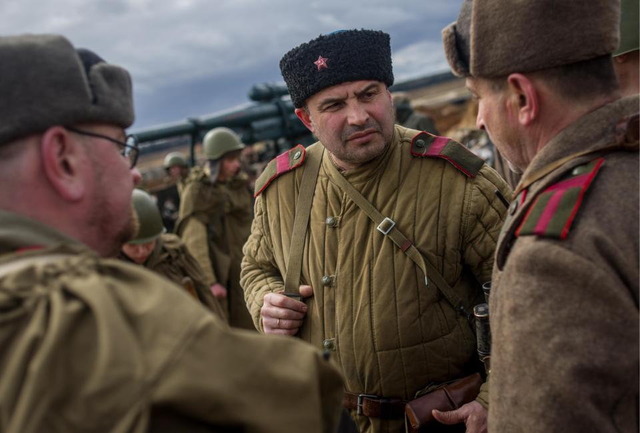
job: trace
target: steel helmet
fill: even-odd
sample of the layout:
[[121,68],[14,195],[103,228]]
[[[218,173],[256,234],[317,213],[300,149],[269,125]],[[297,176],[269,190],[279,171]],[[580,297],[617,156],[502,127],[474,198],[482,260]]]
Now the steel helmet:
[[223,127],[219,127],[211,130],[204,136],[203,143],[203,149],[205,157],[209,160],[217,160],[221,158],[226,154],[230,152],[244,149],[245,145],[240,140],[239,136],[231,129]]
[[179,166],[188,167],[187,161],[184,155],[180,152],[171,152],[165,156],[164,160],[163,165],[165,169],[178,165]]
[[152,197],[144,191],[139,189],[134,189],[132,195],[132,203],[138,219],[139,225],[138,234],[128,243],[136,244],[140,244],[152,241],[166,231],[161,216],[160,211]]

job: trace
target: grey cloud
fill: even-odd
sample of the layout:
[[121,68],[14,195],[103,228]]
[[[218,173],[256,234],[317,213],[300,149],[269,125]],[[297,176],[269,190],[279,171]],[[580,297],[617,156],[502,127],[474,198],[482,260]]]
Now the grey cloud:
[[[378,28],[391,34],[395,73],[399,79],[446,68],[440,40],[440,30],[455,18],[462,0],[400,0],[393,2],[386,0],[328,0],[303,2],[283,0],[22,0],[0,3],[3,34],[55,32],[65,34],[75,45],[92,49],[109,61],[125,66],[132,73],[138,109],[136,125],[145,126],[150,122],[181,120],[190,107],[176,106],[193,101],[192,106],[214,111],[227,108],[229,103],[244,103],[249,83],[280,80],[278,65],[280,57],[291,48],[318,35],[342,28]],[[176,103],[168,107],[166,95],[177,95],[183,87],[190,98],[172,98]]]

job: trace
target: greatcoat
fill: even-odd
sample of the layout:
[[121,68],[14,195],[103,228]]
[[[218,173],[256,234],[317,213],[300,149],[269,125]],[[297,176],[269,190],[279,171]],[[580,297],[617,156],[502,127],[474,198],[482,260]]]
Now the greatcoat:
[[585,115],[563,130],[537,154],[523,175],[499,241],[490,300],[490,310],[493,344],[489,421],[490,431],[499,433],[574,432],[638,432],[639,334],[638,316],[639,264],[639,219],[638,96],[616,101]]

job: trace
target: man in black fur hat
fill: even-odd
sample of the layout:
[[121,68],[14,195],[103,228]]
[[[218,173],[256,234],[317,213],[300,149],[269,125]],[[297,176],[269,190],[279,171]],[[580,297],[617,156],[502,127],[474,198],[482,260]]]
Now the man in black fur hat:
[[[394,125],[394,109],[388,88],[393,82],[389,35],[377,30],[349,30],[323,35],[288,52],[279,63],[299,118],[320,140],[308,148],[298,146],[272,160],[256,183],[255,217],[251,235],[244,249],[242,284],[256,327],[267,334],[297,335],[317,347],[326,349],[345,374],[347,392],[344,404],[362,432],[404,432],[404,404],[429,385],[459,378],[477,371],[475,338],[466,316],[481,296],[480,284],[490,279],[495,243],[506,209],[500,198],[511,194],[503,180],[470,151],[448,139]],[[448,416],[448,421],[474,433],[486,431],[485,391]]]

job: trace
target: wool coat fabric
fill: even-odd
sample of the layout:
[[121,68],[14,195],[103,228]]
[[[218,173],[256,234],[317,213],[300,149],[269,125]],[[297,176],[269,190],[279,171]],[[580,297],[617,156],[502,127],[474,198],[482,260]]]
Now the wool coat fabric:
[[171,432],[211,432],[297,433],[304,432],[333,433],[338,417],[342,395],[342,381],[337,370],[323,359],[319,351],[300,341],[231,329],[174,284],[139,266],[98,257],[86,247],[50,228],[12,213],[0,211],[0,387],[0,431],[27,433],[109,432],[114,433]]
[[[461,377],[477,367],[475,338],[467,319],[454,310],[432,283],[425,287],[424,276],[411,259],[378,231],[366,215],[335,183],[336,176],[342,176],[325,151],[317,179],[303,255],[301,283],[313,286],[314,296],[306,300],[309,310],[298,336],[317,347],[331,350],[333,359],[344,372],[347,391],[408,400],[431,382],[441,382]],[[384,215],[395,221],[398,228],[439,271],[467,305],[475,305],[482,296],[480,284],[490,279],[495,245],[506,208],[496,194],[497,190],[509,198],[510,190],[491,168],[483,164],[474,177],[468,177],[445,159],[416,157],[411,154],[412,139],[421,132],[395,125],[394,139],[381,156],[359,168],[344,173],[347,180]],[[299,185],[305,165],[274,179],[256,199],[252,233],[244,248],[242,283],[249,308],[257,327],[261,329],[260,312],[265,294],[282,291]],[[381,419],[355,416],[362,432],[404,432],[403,419]],[[458,150],[459,144],[450,142]]]
[[[638,330],[639,234],[638,97],[630,97],[604,106],[584,116],[562,131],[537,154],[524,174],[519,193],[512,205],[499,242],[490,300],[490,310],[493,344],[489,422],[490,431],[495,433],[590,432],[638,432],[639,334]],[[584,156],[571,157],[579,152],[590,152]]]

